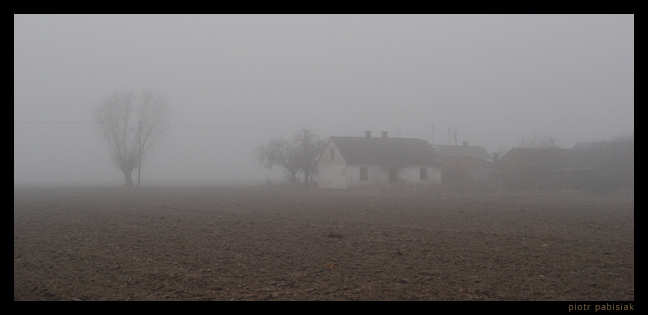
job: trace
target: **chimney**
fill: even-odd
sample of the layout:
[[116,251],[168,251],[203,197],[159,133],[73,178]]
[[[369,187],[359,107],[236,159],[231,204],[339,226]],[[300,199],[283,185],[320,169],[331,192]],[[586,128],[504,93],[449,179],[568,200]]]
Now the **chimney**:
[[388,137],[388,132],[386,131],[382,131],[382,137],[383,139],[387,139]]
[[368,139],[372,138],[371,137],[371,131],[365,131],[365,137]]
[[468,144],[468,142],[467,141],[463,141],[463,147],[466,148],[467,148]]

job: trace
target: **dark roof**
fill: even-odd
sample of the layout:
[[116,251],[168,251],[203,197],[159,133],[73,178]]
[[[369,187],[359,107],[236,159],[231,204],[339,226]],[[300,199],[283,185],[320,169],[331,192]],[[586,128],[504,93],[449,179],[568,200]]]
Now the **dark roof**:
[[331,137],[329,141],[333,141],[335,145],[347,163],[351,165],[384,165],[390,167],[401,167],[411,165],[435,165],[436,163],[433,148],[426,140],[409,138],[377,138],[355,137]]
[[493,162],[492,157],[483,147],[477,146],[472,146],[442,145],[435,145],[434,148],[439,157],[443,158],[450,157],[463,157],[468,156],[477,158],[489,162]]
[[584,150],[588,150],[593,151],[603,149],[610,149],[614,150],[623,148],[627,142],[623,141],[597,141],[595,142],[579,142],[574,145],[571,149]]
[[561,148],[513,148],[500,159],[500,165],[505,164],[508,159],[514,158],[525,162],[525,164],[533,168],[549,170],[570,169],[584,169],[596,167],[600,164],[596,156],[585,150]]

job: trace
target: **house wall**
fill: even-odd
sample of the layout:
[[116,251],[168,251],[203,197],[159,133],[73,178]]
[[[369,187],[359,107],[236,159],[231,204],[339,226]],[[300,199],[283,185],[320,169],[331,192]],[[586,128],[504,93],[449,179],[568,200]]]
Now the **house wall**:
[[[329,141],[322,155],[318,161],[317,169],[318,177],[318,187],[328,189],[342,189],[346,188],[346,162],[339,152],[335,145],[332,141]],[[333,151],[333,159],[331,159],[331,148]]]
[[494,183],[494,179],[491,174],[494,172],[494,168],[492,164],[473,157],[465,156],[467,157],[450,157],[442,159],[442,183],[446,185],[469,185],[475,183],[484,183],[482,184]]
[[[383,184],[389,184],[390,180],[389,169],[378,166],[373,166],[349,165],[345,166],[335,165],[326,165],[319,169],[319,187],[327,189],[344,189],[354,187],[364,187]],[[427,170],[428,180],[420,180],[420,166],[411,166],[400,169],[397,174],[397,182],[417,185],[438,184],[441,182],[441,170],[438,168],[427,166]],[[360,180],[361,167],[367,167],[368,172],[367,180]]]
[[[413,184],[417,185],[424,184],[437,184],[441,183],[441,169],[436,167],[426,166],[408,166],[403,168],[399,170],[398,175],[399,181],[409,184]],[[420,180],[420,168],[425,167],[427,170],[427,180]]]
[[502,178],[502,184],[505,189],[529,189],[530,187],[529,183],[532,177],[528,168],[522,159],[515,155],[512,155],[510,151],[505,157],[500,160],[498,165],[499,173]]
[[[363,166],[355,165],[348,165],[346,168],[346,187],[362,187],[380,184],[390,184],[390,176],[388,168],[379,166],[366,166],[368,169],[368,178],[364,181],[360,180],[360,168]],[[419,185],[424,184],[439,184],[441,181],[441,170],[438,168],[427,166],[409,166],[398,169],[397,176],[397,182],[402,183]],[[428,180],[420,180],[420,167],[427,167]]]
[[387,169],[381,167],[375,166],[367,166],[368,172],[368,176],[367,180],[360,180],[360,168],[366,166],[355,165],[346,165],[346,176],[345,181],[346,187],[362,187],[374,185],[379,184],[389,184],[389,173]]
[[[318,187],[325,189],[344,189],[352,187],[363,187],[381,184],[390,184],[390,178],[389,169],[385,167],[374,165],[348,165],[335,145],[333,141],[329,141],[320,158],[317,165]],[[397,175],[397,181],[412,184],[437,184],[441,182],[441,169],[429,166],[408,166],[398,170]],[[420,167],[427,167],[428,180],[420,180]],[[361,167],[368,167],[367,180],[360,180]],[[331,149],[333,149],[333,159],[331,159]]]

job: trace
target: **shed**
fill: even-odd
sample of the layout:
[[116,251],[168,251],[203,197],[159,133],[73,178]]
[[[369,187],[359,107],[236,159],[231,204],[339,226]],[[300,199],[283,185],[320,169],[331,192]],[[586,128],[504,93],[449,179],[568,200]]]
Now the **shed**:
[[452,145],[438,145],[434,146],[437,153],[442,164],[442,183],[450,185],[468,185],[476,182],[485,183],[492,183],[494,179],[492,175],[493,171],[493,158],[482,146],[470,146],[464,141],[462,146]]
[[587,150],[560,148],[513,148],[499,160],[497,167],[505,188],[530,189],[553,189],[557,188],[574,189],[583,187],[592,176],[593,172],[600,168],[600,161]]
[[434,148],[436,152],[440,158],[453,157],[464,157],[468,156],[472,157],[488,162],[492,162],[492,156],[486,151],[484,147],[478,146],[469,146],[465,140],[461,146],[455,145],[435,145]]

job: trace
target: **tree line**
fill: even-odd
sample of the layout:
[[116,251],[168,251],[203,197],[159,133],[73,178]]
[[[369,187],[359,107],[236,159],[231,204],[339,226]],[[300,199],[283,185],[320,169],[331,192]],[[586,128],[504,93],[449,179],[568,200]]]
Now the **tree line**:
[[[159,141],[166,132],[170,113],[170,107],[166,96],[148,91],[144,91],[139,94],[130,91],[112,93],[97,107],[94,114],[99,134],[107,145],[114,166],[123,173],[126,186],[135,186],[131,172],[138,169],[137,185],[140,185],[140,173],[142,166],[151,150]],[[257,161],[261,167],[268,169],[276,167],[283,168],[292,183],[296,183],[299,175],[303,176],[305,186],[310,187],[316,168],[316,163],[320,152],[326,144],[325,140],[308,129],[303,128],[288,139],[282,137],[271,139],[268,144],[258,146],[255,151]]]
[[[130,92],[110,94],[96,109],[95,116],[99,133],[107,145],[114,165],[124,174],[126,186],[134,186],[132,171],[138,170],[137,186],[140,184],[140,170],[150,151],[165,133],[170,113],[170,106],[164,95],[147,91],[137,94]],[[302,176],[304,185],[310,187],[318,158],[326,144],[326,140],[315,134],[310,129],[302,128],[290,138],[279,137],[270,139],[268,143],[257,146],[254,152],[259,166],[266,169],[282,168],[291,183],[297,183],[300,176]],[[587,181],[592,190],[610,190],[627,188],[634,189],[634,134],[617,136],[610,140],[596,142],[590,149],[600,166]],[[560,148],[553,135],[547,138],[521,139],[519,146],[527,148]]]

